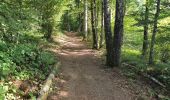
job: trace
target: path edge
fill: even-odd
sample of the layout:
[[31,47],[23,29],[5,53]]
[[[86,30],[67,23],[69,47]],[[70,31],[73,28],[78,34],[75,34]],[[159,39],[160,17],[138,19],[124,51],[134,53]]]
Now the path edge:
[[50,91],[50,87],[52,86],[53,80],[58,72],[58,70],[60,67],[61,63],[59,62],[57,62],[54,66],[54,67],[50,74],[46,80],[39,93],[39,95],[37,99],[35,100],[46,100]]

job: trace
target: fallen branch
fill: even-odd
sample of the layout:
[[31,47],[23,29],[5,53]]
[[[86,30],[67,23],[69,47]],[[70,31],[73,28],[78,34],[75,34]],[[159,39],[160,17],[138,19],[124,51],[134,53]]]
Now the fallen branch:
[[[150,75],[149,75],[146,73],[140,72],[139,70],[139,74],[140,74],[145,77],[151,80],[155,83],[163,87],[164,88],[166,88],[166,86],[158,80]],[[133,68],[137,67],[126,63],[123,63],[123,65],[128,66]]]
[[141,75],[143,75],[143,76],[148,78],[152,80],[152,81],[165,88],[166,86],[155,78],[150,75],[149,75],[145,73]]
[[39,94],[40,94],[38,98],[36,99],[39,100],[46,100],[48,96],[49,91],[52,84],[53,79],[54,79],[57,72],[60,66],[60,62],[58,62],[58,63],[54,65],[54,68],[50,75],[48,77],[45,84],[43,85],[42,89],[41,89]]

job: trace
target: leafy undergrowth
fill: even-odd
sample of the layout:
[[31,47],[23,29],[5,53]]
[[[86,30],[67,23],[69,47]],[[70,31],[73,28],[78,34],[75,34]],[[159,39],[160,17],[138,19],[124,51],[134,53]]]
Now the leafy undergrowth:
[[[169,63],[166,63],[156,62],[155,65],[150,66],[147,64],[147,60],[146,59],[142,59],[141,56],[140,51],[129,49],[124,49],[123,52],[123,56],[122,60],[123,59],[122,63],[127,64],[129,65],[126,65],[124,65],[123,64],[122,69],[128,77],[130,77],[134,79],[135,79],[137,74],[138,76],[141,73],[146,73],[151,76],[153,77],[162,83],[166,86],[166,89],[163,89],[161,86],[158,90],[159,85],[153,85],[152,83],[152,86],[154,89],[157,95],[158,94],[162,94],[170,96],[169,94],[170,92],[170,68]],[[169,100],[170,98],[167,97],[165,100]],[[129,67],[127,66],[130,65],[134,67]]]
[[38,97],[38,92],[46,78],[51,71],[53,64],[55,64],[56,60],[52,53],[39,47],[39,43],[37,42],[40,40],[32,37],[30,39],[27,35],[21,38],[21,40],[17,43],[11,43],[3,41],[0,41],[0,90],[0,100],[12,100],[27,99],[31,99],[36,98],[37,95]]

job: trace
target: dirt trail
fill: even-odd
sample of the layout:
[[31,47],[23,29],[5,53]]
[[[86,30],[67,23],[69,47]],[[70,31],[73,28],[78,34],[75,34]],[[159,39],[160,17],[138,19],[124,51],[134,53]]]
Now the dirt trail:
[[83,43],[79,37],[78,37],[73,33],[68,33],[66,37],[65,38],[61,38],[57,40],[61,45],[61,49],[57,51],[56,51],[60,61],[61,61],[62,65],[61,66],[61,71],[60,75],[56,78],[54,83],[54,87],[56,87],[53,92],[52,92],[48,98],[48,100],[138,100],[135,98],[137,98],[136,94],[131,90],[128,88],[126,88],[127,81],[122,75],[120,75],[119,71],[110,71],[106,71],[103,67],[101,60],[95,56],[95,51],[89,48]]

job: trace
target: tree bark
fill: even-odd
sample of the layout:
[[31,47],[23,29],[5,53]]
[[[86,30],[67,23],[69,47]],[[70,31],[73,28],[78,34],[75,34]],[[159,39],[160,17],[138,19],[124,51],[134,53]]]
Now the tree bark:
[[160,0],[157,0],[156,15],[155,13],[154,23],[153,34],[152,35],[151,44],[150,51],[149,62],[150,66],[152,64],[154,64],[154,48],[156,36],[158,26],[157,26],[159,14],[160,14]]
[[146,57],[148,48],[148,19],[149,13],[148,4],[148,0],[146,0],[145,9],[145,17],[144,30],[143,42],[142,55],[144,57]]
[[104,26],[105,34],[106,48],[107,53],[106,58],[106,65],[112,67],[113,65],[113,41],[111,29],[111,17],[109,9],[109,0],[103,0],[104,8]]
[[119,67],[121,64],[121,48],[123,37],[123,33],[124,27],[123,22],[124,24],[123,18],[124,20],[124,0],[116,0],[116,8],[115,21],[114,34],[113,45],[114,43],[114,48],[113,52],[114,50],[113,55],[114,53],[113,58],[114,56],[113,61],[115,67]]
[[96,0],[91,0],[91,18],[92,16],[91,21],[92,26],[93,40],[93,49],[98,49],[98,40],[97,27],[97,21],[96,17],[97,19],[96,6]]
[[84,35],[83,40],[86,40],[87,36],[88,28],[88,13],[87,0],[84,0]]
[[101,28],[100,41],[100,48],[102,48],[104,44],[104,4],[102,0],[101,14]]

